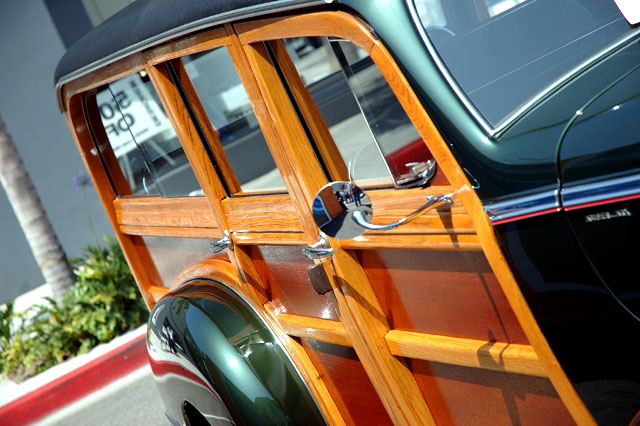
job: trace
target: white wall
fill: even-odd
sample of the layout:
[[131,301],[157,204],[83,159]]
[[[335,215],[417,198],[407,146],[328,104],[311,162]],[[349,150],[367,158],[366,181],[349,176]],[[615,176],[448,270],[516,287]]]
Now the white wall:
[[[1,0],[0,8],[0,112],[21,154],[55,230],[68,256],[73,257],[80,255],[83,247],[94,242],[94,235],[101,243],[103,234],[112,233],[106,217],[92,187],[85,188],[87,199],[87,209],[82,189],[74,188],[73,177],[85,173],[84,167],[63,117],[58,113],[53,87],[53,74],[57,62],[65,50],[43,0]],[[42,277],[3,190],[0,188],[0,303],[21,294],[44,283]],[[90,230],[89,215],[95,231]]]

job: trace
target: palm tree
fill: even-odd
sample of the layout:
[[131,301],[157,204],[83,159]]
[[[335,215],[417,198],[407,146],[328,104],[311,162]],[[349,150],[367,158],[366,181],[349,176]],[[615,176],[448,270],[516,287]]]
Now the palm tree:
[[0,182],[4,188],[10,203],[22,228],[30,247],[46,281],[50,286],[55,300],[61,302],[64,294],[73,284],[75,280],[72,269],[42,205],[39,197],[10,134],[0,115]]

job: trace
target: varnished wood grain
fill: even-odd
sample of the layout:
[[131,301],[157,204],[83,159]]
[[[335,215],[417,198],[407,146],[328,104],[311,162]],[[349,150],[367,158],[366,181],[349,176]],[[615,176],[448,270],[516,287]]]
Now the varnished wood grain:
[[372,250],[361,250],[359,256],[376,294],[393,329],[416,331],[439,335],[527,344],[529,343],[482,252],[446,251]]
[[[388,331],[388,325],[362,268],[349,253],[343,251],[337,241],[331,241],[334,252],[332,263],[335,268],[335,273],[329,264],[324,264],[336,298],[341,319],[366,372],[393,422],[398,425],[433,424],[429,410],[411,374],[402,361],[391,355],[383,339]],[[257,85],[269,89],[261,92],[270,117],[282,129],[287,128],[274,143],[273,152],[287,154],[285,159],[275,154],[274,158],[282,174],[300,217],[308,244],[313,244],[317,239],[317,229],[312,220],[311,206],[316,193],[327,181],[309,143],[299,143],[308,139],[283,87],[278,74],[271,63],[265,47],[254,41],[276,37],[298,36],[297,31],[313,31],[315,19],[304,16],[300,19],[279,21],[273,28],[273,33],[265,35],[262,29],[269,27],[265,21],[257,23],[258,33],[247,27],[238,27],[241,41],[248,43],[244,49],[249,63],[254,71]],[[342,36],[364,35],[370,41],[368,31],[358,25],[356,20],[345,15],[346,20],[335,30]],[[304,173],[296,172],[304,169]]]
[[217,47],[229,45],[231,43],[228,39],[227,33],[223,27],[220,27],[174,40],[144,52],[144,56],[148,64],[154,65],[204,51],[213,49]]
[[[196,176],[201,186],[217,227],[223,230],[227,230],[228,226],[226,218],[222,210],[221,203],[228,195],[209,157],[204,142],[200,138],[194,122],[190,116],[178,89],[170,76],[169,69],[166,64],[162,63],[155,66],[147,65],[145,68],[154,84],[159,89],[159,96],[164,105],[184,149],[186,155],[192,165]],[[238,247],[233,251],[230,245],[226,250],[232,263],[237,269],[237,274],[242,282],[251,285],[254,290],[264,295],[265,286],[256,271],[253,264],[244,248]],[[178,78],[188,78],[183,67],[178,67]]]
[[108,64],[101,68],[86,74],[82,74],[65,83],[59,90],[58,95],[58,100],[61,111],[70,111],[69,107],[72,97],[83,92],[87,92],[100,86],[119,79],[135,72],[142,70],[144,65],[144,56],[140,53],[134,53],[132,55]]
[[[171,63],[179,79],[182,90],[189,99],[189,104],[202,131],[205,139],[203,143],[207,143],[214,158],[209,159],[210,162],[215,162],[218,171],[226,186],[231,193],[235,193],[240,191],[240,185],[233,170],[220,140],[218,132],[213,126],[195,88],[192,83],[188,73],[181,60],[174,60]],[[185,50],[197,52],[201,49],[217,47],[220,48],[218,43],[227,42],[227,37],[222,38],[222,34],[227,33],[222,29],[212,31],[217,38],[204,41],[191,48]]]
[[159,286],[151,286],[146,290],[149,294],[154,300],[156,302],[169,293],[169,289],[165,287]]
[[[397,356],[460,366],[476,368],[493,371],[506,372],[532,376],[547,377],[546,371],[540,362],[532,347],[528,345],[436,335],[398,330],[390,330],[385,339],[392,354]],[[285,313],[277,313],[277,319],[282,327],[289,335],[306,339],[313,339],[321,342],[345,346],[352,346],[349,336],[340,322],[333,320],[323,319]]]
[[[359,393],[369,378],[391,418],[398,424],[491,424],[552,419],[553,424],[596,424],[562,370],[534,318],[503,255],[476,193],[386,48],[359,21],[345,13],[325,12],[307,16],[279,17],[236,25],[239,38],[230,24],[225,27],[226,39],[219,29],[206,36],[197,36],[183,45],[175,41],[147,55],[146,67],[175,128],[206,196],[206,208],[175,205],[186,212],[185,218],[168,208],[154,217],[154,202],[144,201],[137,212],[125,201],[119,202],[97,157],[86,125],[98,126],[95,115],[86,122],[79,94],[143,68],[144,56],[138,53],[65,85],[60,92],[70,126],[118,238],[147,304],[151,307],[164,290],[160,290],[158,273],[141,237],[153,228],[167,236],[172,228],[179,229],[175,235],[191,235],[198,227],[210,232],[232,229],[236,250],[227,252],[232,263],[222,268],[234,287],[245,293],[272,329],[285,334],[270,308],[280,311],[276,303],[265,305],[273,288],[255,255],[256,242],[287,240],[287,230],[295,229],[290,242],[312,244],[317,238],[317,229],[310,219],[310,203],[316,191],[326,180],[296,116],[260,41],[286,37],[331,35],[351,39],[368,53],[379,67],[438,163],[448,185],[434,190],[455,190],[458,201],[446,214],[427,214],[397,234],[370,234],[349,242],[330,241],[336,250],[332,265],[324,265],[331,278],[345,334],[363,363],[354,364],[354,353],[336,362],[336,348],[326,351],[304,339],[299,344],[293,339],[282,337],[283,345],[294,358],[332,424],[353,423],[369,417],[376,425],[387,420],[383,410],[366,405],[354,410],[353,403],[375,404],[375,397],[345,396],[341,367],[326,367],[330,364],[351,368],[358,364],[358,376],[347,370]],[[397,282],[418,282],[414,278],[379,278],[386,273],[394,276],[396,268],[375,273],[375,264],[363,250],[385,247],[433,250],[483,250],[501,289],[501,296],[484,272],[478,280],[485,294],[484,304],[494,302],[501,326],[486,326],[484,342],[492,342],[498,329],[512,345],[504,347],[503,355],[528,340],[550,380],[414,360],[410,361],[411,370],[398,355],[434,358],[434,340],[392,329],[400,321],[413,322],[405,303],[420,291],[415,285],[403,294]],[[285,213],[268,221],[268,213],[256,220],[243,218],[252,202],[223,205],[228,195],[208,159],[205,148],[162,61],[221,43],[222,38],[229,48],[291,197]],[[412,203],[382,192],[372,195],[377,222],[394,221],[403,216]],[[428,294],[449,300],[473,296],[455,293],[462,280]],[[519,347],[513,358],[529,360],[530,348]],[[465,363],[471,359],[474,345],[460,347]],[[478,364],[496,362],[491,349],[478,360]],[[462,341],[446,342],[446,352]],[[106,143],[103,132],[98,131],[98,144]],[[433,275],[422,269],[421,274],[427,282]],[[524,330],[518,336],[513,316]],[[502,308],[506,299],[512,315]],[[197,102],[194,90],[186,94]],[[330,333],[339,334],[340,327],[334,327]],[[196,217],[199,210],[207,219]],[[180,65],[177,71],[186,78]]]
[[173,237],[186,238],[208,238],[212,240],[212,242],[222,238],[223,235],[221,230],[217,228],[196,228],[179,226],[179,227],[152,226],[126,225],[120,225],[119,229],[123,234],[145,236]]
[[114,188],[116,196],[127,196],[133,194],[130,185],[126,178],[116,157],[103,125],[101,115],[97,103],[97,95],[96,90],[91,90],[82,95],[85,106],[85,118],[94,138],[94,146],[90,149],[88,144],[85,149],[89,149],[88,154],[93,157],[98,156],[104,164],[104,168],[100,171],[96,170],[96,173],[105,174],[108,170],[108,181],[103,184],[110,185]]
[[[113,202],[118,224],[122,225],[156,227],[167,227],[201,228],[218,229],[217,222],[205,197],[171,198],[151,197],[145,198],[133,197],[117,199]],[[218,235],[222,235],[221,230]]]
[[353,349],[343,346],[327,344],[313,340],[302,339],[301,344],[308,354],[315,367],[324,380],[347,424],[352,425],[370,425],[383,426],[393,424],[378,397]]
[[249,232],[253,233],[272,232],[302,233],[302,226],[298,215],[291,199],[288,195],[280,195],[277,194],[248,197],[239,197],[229,198],[223,201],[222,204],[228,223],[230,232]]
[[533,315],[501,250],[492,227],[477,195],[473,190],[470,182],[413,91],[389,53],[379,40],[371,50],[371,57],[380,67],[403,107],[419,131],[449,181],[456,190],[458,196],[472,217],[476,231],[479,236],[483,250],[513,310],[530,342],[548,373],[549,377],[560,397],[567,407],[576,423],[583,425],[596,425],[595,421],[561,367]]
[[289,37],[307,37],[328,36],[341,37],[349,40],[358,46],[366,52],[370,51],[373,45],[372,33],[353,16],[342,12],[319,12],[312,15],[306,14],[295,16],[278,17],[236,24],[235,26],[240,36],[241,43],[246,44]]
[[391,352],[395,355],[447,364],[535,376],[546,377],[547,373],[530,345],[525,345],[482,340],[458,338],[395,330],[391,330],[386,336],[386,340],[390,347]]
[[422,391],[429,402],[438,426],[452,426],[456,425],[473,426],[500,425],[565,426],[576,426],[575,422],[554,389],[550,381],[546,378],[499,372],[417,360],[411,360],[411,367]]
[[298,337],[316,340],[321,342],[344,346],[352,346],[348,336],[340,321],[315,318],[311,317],[284,313],[278,313],[277,319],[287,334]]
[[323,117],[311,96],[300,76],[295,65],[291,59],[282,40],[275,40],[270,43],[276,59],[286,81],[288,86],[307,125],[329,175],[329,180],[349,180],[349,174],[348,169]]
[[[148,307],[152,308],[155,303],[155,299],[147,289],[160,283],[160,279],[156,268],[150,260],[149,254],[145,247],[141,245],[139,237],[124,235],[118,228],[118,222],[113,203],[117,196],[97,151],[90,130],[90,125],[98,125],[97,111],[90,113],[89,123],[83,112],[83,95],[76,95],[67,99],[68,104],[66,118],[80,153],[110,222],[140,291]],[[105,133],[98,133],[93,134],[102,135],[103,139],[95,141],[98,145],[108,144]],[[95,99],[93,92],[90,98]]]

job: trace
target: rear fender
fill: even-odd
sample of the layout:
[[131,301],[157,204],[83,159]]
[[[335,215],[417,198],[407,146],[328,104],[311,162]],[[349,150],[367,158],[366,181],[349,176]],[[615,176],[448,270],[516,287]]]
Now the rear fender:
[[207,276],[196,277],[192,277],[174,289],[157,303],[151,313],[147,340],[151,366],[169,417],[181,423],[186,402],[192,405],[212,424],[291,424],[322,425],[326,423],[308,388],[274,334],[248,302],[233,288],[221,280]]

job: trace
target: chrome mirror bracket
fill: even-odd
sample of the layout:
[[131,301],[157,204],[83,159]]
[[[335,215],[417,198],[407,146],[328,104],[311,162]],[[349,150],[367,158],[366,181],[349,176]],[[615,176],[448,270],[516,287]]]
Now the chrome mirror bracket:
[[233,242],[228,231],[225,230],[222,238],[215,242],[210,243],[209,248],[210,252],[215,253],[219,253],[228,248],[233,251]]
[[374,224],[370,223],[371,219],[371,215],[367,215],[361,211],[355,211],[352,216],[354,221],[360,226],[368,230],[383,231],[390,230],[413,220],[422,214],[439,206],[446,204],[451,204],[453,193],[447,194],[426,196],[427,202],[413,212],[409,215],[393,223],[387,224]]
[[329,257],[333,255],[334,250],[330,246],[325,234],[321,233],[320,232],[319,241],[315,243],[309,247],[302,248],[303,255],[310,259],[321,259]]
[[345,181],[336,181],[328,184],[319,190],[314,199],[312,207],[314,220],[321,231],[330,237],[343,240],[358,237],[366,230],[385,231],[395,228],[416,218],[426,212],[442,205],[452,203],[453,193],[438,195],[428,195],[426,203],[407,216],[391,224],[372,224],[373,209],[370,199],[364,191],[353,183]]
[[400,179],[398,179],[396,189],[402,189],[418,187],[425,187],[435,175],[437,168],[437,164],[435,160],[429,160],[425,162],[409,163],[406,165],[412,168],[408,175]]

